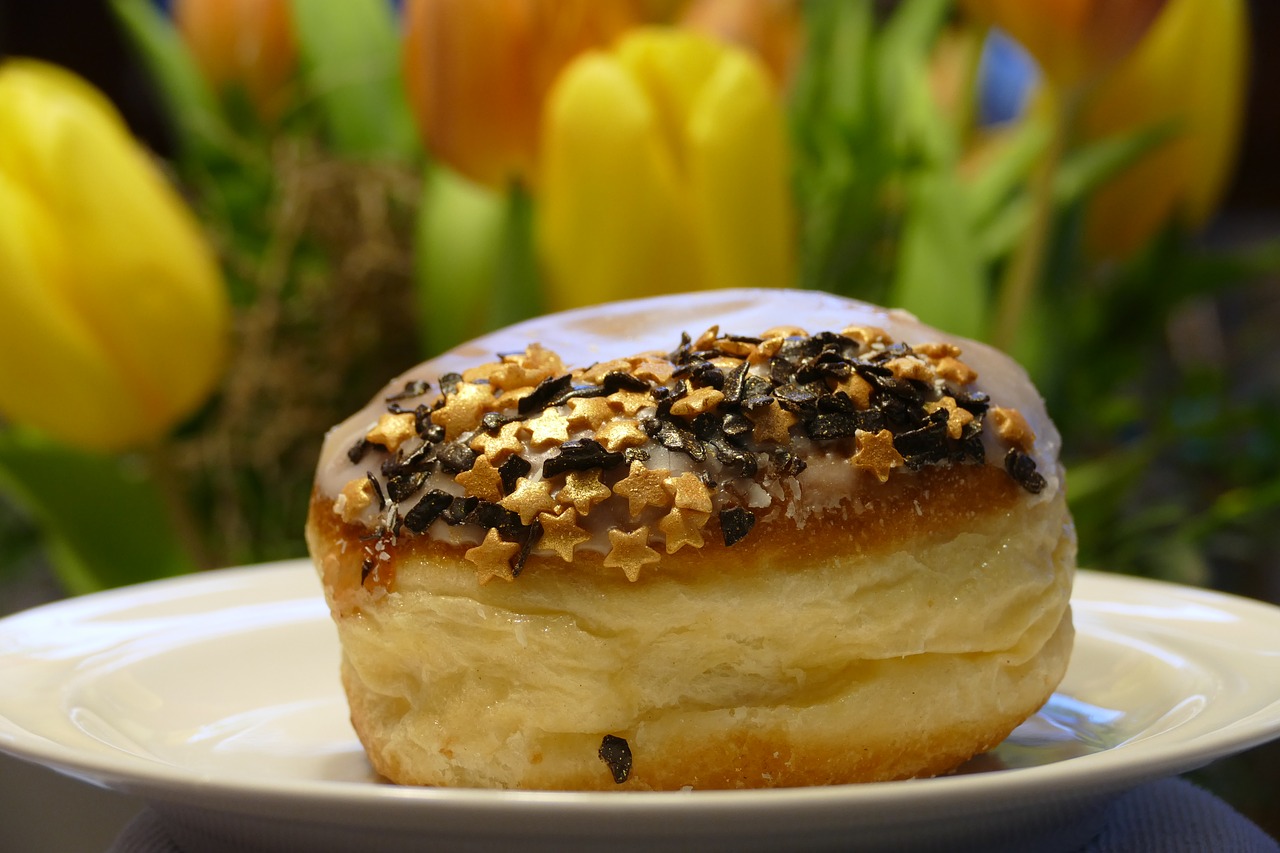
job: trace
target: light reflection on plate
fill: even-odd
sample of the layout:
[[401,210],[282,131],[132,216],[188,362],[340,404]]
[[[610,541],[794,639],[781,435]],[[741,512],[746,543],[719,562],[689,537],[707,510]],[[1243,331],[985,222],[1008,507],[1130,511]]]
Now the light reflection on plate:
[[1091,836],[1107,797],[1143,781],[1182,772],[1280,735],[1280,608],[1189,588],[1082,571],[1072,600],[1078,637],[1069,672],[1051,702],[996,749],[947,778],[867,785],[769,791],[600,794],[414,789],[386,784],[374,776],[351,730],[336,674],[337,642],[309,563],[293,562],[209,573],[65,601],[0,620],[0,749],[84,779],[142,796],[162,814],[186,849],[418,850],[427,834],[443,849],[491,849],[497,843],[525,850],[646,849],[672,844],[700,849],[819,849],[858,840],[860,849],[1075,849]]

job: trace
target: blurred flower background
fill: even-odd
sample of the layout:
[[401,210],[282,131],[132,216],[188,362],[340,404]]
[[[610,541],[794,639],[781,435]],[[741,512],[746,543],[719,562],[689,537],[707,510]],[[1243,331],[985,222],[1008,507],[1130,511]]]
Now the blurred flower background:
[[[0,592],[0,613],[48,598],[202,569],[304,555],[301,532],[320,436],[399,371],[474,334],[541,312],[629,296],[723,286],[816,288],[907,308],[933,324],[1006,347],[1031,370],[1063,432],[1083,565],[1216,587],[1280,602],[1280,241],[1276,58],[1250,46],[1271,44],[1280,16],[1269,0],[541,0],[61,0],[1,3],[0,85]],[[1209,770],[1205,779],[1264,824],[1276,761]]]

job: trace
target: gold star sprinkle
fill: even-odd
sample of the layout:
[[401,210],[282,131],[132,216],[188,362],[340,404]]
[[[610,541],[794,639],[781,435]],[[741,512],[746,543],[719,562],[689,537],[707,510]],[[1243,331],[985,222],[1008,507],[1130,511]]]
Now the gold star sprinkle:
[[615,372],[628,372],[632,366],[629,360],[622,359],[616,359],[609,361],[596,363],[582,372],[582,380],[592,384],[600,384],[607,374]]
[[960,347],[954,344],[942,342],[932,342],[913,345],[912,349],[916,352],[929,358],[935,360],[939,360],[945,357],[950,357],[955,358],[960,356],[961,352]]
[[649,393],[640,391],[633,391],[619,390],[605,397],[615,408],[622,410],[627,416],[634,416],[643,408],[654,405],[653,399]]
[[373,500],[373,485],[366,476],[349,480],[344,486],[334,504],[334,510],[346,523],[355,523]]
[[529,525],[539,513],[551,511],[556,508],[556,504],[550,493],[550,489],[547,483],[541,480],[534,481],[523,477],[517,481],[516,487],[510,494],[498,502],[502,507],[519,514],[522,524]]
[[954,398],[949,396],[945,396],[938,401],[926,403],[924,409],[930,414],[940,409],[945,409],[948,414],[948,436],[955,441],[961,438],[965,426],[973,420],[973,415],[967,410],[959,406]]
[[693,416],[713,410],[718,404],[724,400],[724,393],[712,387],[703,387],[692,391],[684,397],[673,403],[670,410],[673,415],[682,416]]
[[535,418],[525,421],[531,433],[529,442],[532,446],[540,448],[550,445],[562,443],[568,439],[569,421],[564,415],[553,409],[547,409]]
[[719,341],[716,346],[719,351],[731,356],[735,356],[741,358],[747,358],[754,354],[757,348],[756,344],[746,341],[737,341],[725,338]]
[[893,342],[891,337],[881,328],[873,326],[850,326],[842,330],[841,334],[868,348],[875,344],[889,345]]
[[704,547],[704,540],[701,532],[712,513],[703,512],[675,507],[657,523],[659,528],[664,535],[666,551],[670,555],[686,545],[698,548]]
[[496,529],[490,529],[481,544],[466,551],[463,557],[476,566],[477,581],[482,585],[495,577],[510,581],[515,580],[515,574],[510,561],[519,552],[521,547],[518,543],[502,541]]
[[882,483],[887,481],[891,469],[902,466],[906,462],[894,447],[892,433],[885,428],[876,433],[857,429],[855,434],[857,449],[855,454],[851,458],[851,462],[854,467],[870,471]]
[[763,341],[757,346],[755,354],[751,359],[752,363],[759,363],[772,358],[780,350],[786,339],[782,336],[777,336],[773,337],[765,337]]
[[520,400],[535,389],[531,386],[525,386],[513,389],[504,391],[493,401],[490,408],[495,411],[500,411],[516,409]]
[[940,359],[935,367],[935,371],[939,377],[963,386],[975,382],[979,375],[965,363],[953,357],[947,356]]
[[572,507],[567,507],[557,515],[546,512],[540,513],[538,517],[543,531],[536,547],[553,551],[565,562],[572,562],[575,546],[589,540],[592,537],[577,524],[577,511]]
[[691,510],[708,513],[712,511],[711,491],[693,472],[686,472],[676,477],[667,477],[664,481],[664,486],[672,497],[674,506],[679,509]]
[[1035,440],[1035,434],[1023,415],[1017,409],[994,406],[989,411],[989,415],[994,425],[997,436],[1006,443],[1026,452],[1030,452]]
[[367,441],[384,447],[389,451],[394,452],[409,438],[416,436],[415,417],[413,413],[384,413],[380,417],[376,426],[367,433],[365,437]]
[[633,369],[632,374],[638,378],[662,384],[666,383],[672,376],[676,366],[664,359],[645,359],[637,364]]
[[864,378],[855,372],[851,372],[849,376],[839,382],[832,391],[842,391],[850,397],[856,408],[863,410],[870,408],[870,401],[873,388]]
[[524,449],[524,445],[520,438],[520,434],[526,430],[525,423],[518,421],[514,421],[505,424],[495,433],[480,431],[473,437],[470,443],[471,449],[488,457],[493,462],[497,462],[511,454],[520,452]]
[[935,377],[933,372],[927,362],[921,359],[912,357],[899,357],[888,360],[884,365],[887,369],[891,370],[896,378],[900,380],[913,380],[927,383],[931,383]]
[[578,514],[584,516],[588,515],[592,507],[606,500],[612,493],[610,489],[599,481],[600,469],[593,469],[589,471],[570,471],[565,476],[565,484],[556,494],[557,501],[561,504],[571,504]]
[[474,496],[487,501],[499,501],[502,497],[502,479],[498,468],[492,465],[488,457],[484,455],[477,457],[472,468],[455,476],[455,481],[463,486],[467,495]]
[[713,325],[703,333],[693,342],[692,347],[694,351],[700,351],[708,349],[714,344],[719,335],[719,325]]
[[467,369],[463,371],[462,376],[463,380],[468,383],[489,382],[491,376],[503,366],[501,362],[491,362]]
[[614,410],[606,398],[602,397],[590,397],[588,398],[574,398],[569,400],[570,413],[568,417],[568,422],[571,427],[597,429],[600,425],[614,416]]
[[760,337],[767,339],[795,337],[808,337],[807,333],[804,329],[797,326],[792,326],[782,325],[765,330]]
[[782,408],[775,400],[768,405],[748,412],[747,416],[753,425],[753,437],[756,442],[788,443],[790,437],[789,428],[798,422],[798,418],[792,413]]
[[446,441],[453,441],[461,434],[478,426],[487,405],[493,401],[492,392],[490,386],[468,383],[461,383],[453,394],[447,396],[443,406],[430,414],[432,422],[444,428]]
[[494,386],[504,390],[508,390],[525,386],[535,386],[542,381],[563,372],[563,364],[558,354],[535,343],[528,346],[524,354],[505,356],[500,367],[488,378]]
[[612,548],[602,563],[607,567],[617,567],[622,568],[628,580],[634,582],[638,579],[640,570],[643,565],[660,561],[659,553],[648,546],[649,527],[642,526],[630,534],[616,529],[607,530]]
[[614,493],[621,495],[627,499],[630,513],[632,517],[638,516],[643,509],[649,506],[662,508],[670,505],[672,498],[665,488],[664,482],[669,473],[668,469],[648,469],[639,459],[631,462],[628,476],[614,485]]
[[630,419],[617,419],[602,425],[595,433],[595,439],[601,443],[609,451],[618,451],[628,447],[638,447],[648,442],[648,436],[640,427],[637,421]]

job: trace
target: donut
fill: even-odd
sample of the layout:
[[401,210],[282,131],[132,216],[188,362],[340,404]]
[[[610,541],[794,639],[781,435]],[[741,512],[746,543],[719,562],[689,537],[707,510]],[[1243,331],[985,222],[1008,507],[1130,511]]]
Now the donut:
[[670,790],[809,786],[941,775],[996,745],[1046,701],[1065,673],[1073,638],[1069,601],[1075,566],[1075,533],[1066,503],[1058,434],[1026,373],[1004,354],[929,327],[906,313],[817,292],[728,290],[614,303],[537,318],[464,344],[401,375],[324,438],[307,524],[306,537],[341,642],[341,677],[355,730],[378,774],[399,784],[547,790]]

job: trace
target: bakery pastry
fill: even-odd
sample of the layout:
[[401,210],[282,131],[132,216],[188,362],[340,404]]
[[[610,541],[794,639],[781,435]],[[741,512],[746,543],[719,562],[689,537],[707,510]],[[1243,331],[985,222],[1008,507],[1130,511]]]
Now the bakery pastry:
[[355,728],[379,774],[405,784],[542,789],[678,789],[815,785],[936,775],[997,744],[1046,700],[1064,673],[1073,640],[1069,602],[1076,553],[1054,428],[1025,373],[996,350],[926,327],[907,314],[811,291],[720,291],[606,305],[539,318],[471,342],[407,372],[325,438],[306,534],[342,643],[341,672]]

